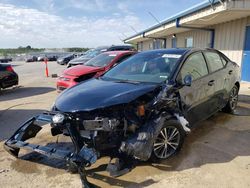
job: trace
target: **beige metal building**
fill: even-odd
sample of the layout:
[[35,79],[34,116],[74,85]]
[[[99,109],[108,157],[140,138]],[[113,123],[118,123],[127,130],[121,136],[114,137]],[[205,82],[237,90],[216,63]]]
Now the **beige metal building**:
[[242,79],[250,82],[250,0],[208,0],[169,18],[139,33],[124,40],[124,42],[129,43],[136,44],[140,51],[161,48],[184,47],[198,47],[202,48],[207,47],[211,47],[220,50],[232,60],[242,66]]

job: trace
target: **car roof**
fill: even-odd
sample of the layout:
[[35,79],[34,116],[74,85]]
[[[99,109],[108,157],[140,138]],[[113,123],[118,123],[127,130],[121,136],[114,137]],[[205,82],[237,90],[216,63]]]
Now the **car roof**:
[[163,53],[177,54],[181,55],[192,50],[191,48],[170,48],[168,49],[157,49],[145,51],[140,52],[141,54],[146,53],[158,53],[156,52]]
[[107,51],[103,53],[106,54],[114,54],[118,55],[126,53],[137,53],[135,51],[125,50],[121,51]]
[[218,52],[218,50],[211,48],[171,48],[167,49],[158,49],[143,51],[139,53],[148,53],[152,52],[151,53],[155,52],[164,53],[176,54],[183,55],[189,52],[205,51],[211,51]]

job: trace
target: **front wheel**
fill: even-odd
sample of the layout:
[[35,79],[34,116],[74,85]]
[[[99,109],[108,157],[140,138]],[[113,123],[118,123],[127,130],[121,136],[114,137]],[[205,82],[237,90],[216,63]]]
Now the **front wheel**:
[[185,135],[185,132],[182,127],[180,123],[176,120],[168,120],[164,125],[159,134],[155,139],[153,147],[153,149],[151,157],[154,161],[157,160],[161,160],[166,159],[172,156],[177,153],[180,149],[183,143]]
[[238,98],[238,94],[239,90],[237,86],[235,85],[230,92],[229,96],[229,100],[225,107],[223,109],[224,112],[233,113],[237,106]]

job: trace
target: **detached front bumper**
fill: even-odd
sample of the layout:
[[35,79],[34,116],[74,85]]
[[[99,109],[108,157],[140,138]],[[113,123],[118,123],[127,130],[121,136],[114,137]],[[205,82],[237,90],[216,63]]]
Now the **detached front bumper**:
[[78,167],[80,164],[82,168],[83,167],[95,163],[97,159],[97,155],[94,149],[90,148],[87,148],[84,144],[80,144],[78,139],[77,133],[72,125],[67,125],[67,128],[70,135],[72,141],[75,147],[73,153],[72,151],[62,150],[60,149],[29,143],[25,141],[36,136],[38,132],[42,129],[45,124],[51,123],[53,114],[48,113],[44,113],[30,119],[23,124],[21,126],[4,144],[5,149],[13,156],[18,157],[18,154],[21,148],[39,153],[45,155],[49,157],[60,159],[66,161],[72,165]]

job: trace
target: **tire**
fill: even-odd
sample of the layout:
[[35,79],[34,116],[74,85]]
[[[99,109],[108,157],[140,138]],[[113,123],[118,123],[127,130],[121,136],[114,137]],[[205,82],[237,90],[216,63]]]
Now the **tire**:
[[[169,120],[167,121],[166,121],[160,132],[160,133],[156,138],[153,145],[151,157],[152,161],[156,162],[157,161],[166,159],[171,157],[177,153],[181,148],[184,141],[185,135],[186,135],[181,124],[176,120]],[[166,138],[164,135],[167,135],[167,140]]]
[[229,100],[225,107],[222,110],[225,112],[229,113],[233,113],[235,110],[237,106],[238,99],[238,95],[239,89],[235,84],[234,86],[230,92],[229,96]]

